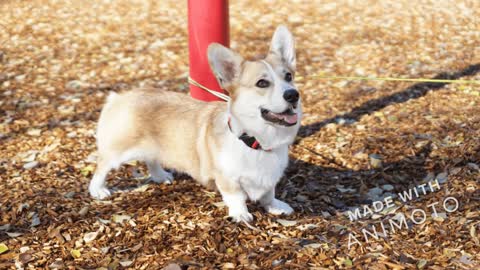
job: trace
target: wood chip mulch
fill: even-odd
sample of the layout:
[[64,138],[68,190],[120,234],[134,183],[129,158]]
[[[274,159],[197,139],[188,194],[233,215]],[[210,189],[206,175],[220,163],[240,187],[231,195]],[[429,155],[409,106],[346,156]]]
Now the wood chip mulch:
[[[297,39],[299,74],[306,78],[297,82],[303,96],[305,115],[297,141],[291,148],[291,163],[276,193],[295,208],[295,214],[287,217],[270,216],[253,204],[248,205],[256,218],[251,227],[230,222],[220,196],[201,187],[186,176],[178,174],[172,185],[145,184],[146,170],[144,164],[128,164],[109,175],[109,185],[118,190],[109,200],[95,201],[88,196],[87,185],[95,168],[95,129],[98,116],[107,93],[139,86],[150,86],[187,93],[188,54],[186,1],[123,0],[106,1],[4,0],[0,7],[0,269],[375,269],[480,269],[480,85],[472,85],[364,81],[322,80],[310,74],[480,80],[480,1],[386,1],[230,1],[231,47],[249,58],[267,51],[271,35],[277,24],[287,24]],[[348,214],[386,198],[392,198],[392,206],[353,221]],[[398,194],[425,183],[438,185],[404,203]],[[367,234],[377,230],[377,239]]]

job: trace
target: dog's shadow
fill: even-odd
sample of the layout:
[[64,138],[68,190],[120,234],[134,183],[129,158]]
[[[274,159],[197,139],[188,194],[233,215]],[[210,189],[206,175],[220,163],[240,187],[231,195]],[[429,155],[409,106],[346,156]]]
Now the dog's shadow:
[[[299,211],[305,214],[328,216],[349,208],[371,203],[372,199],[367,194],[369,189],[386,185],[393,186],[392,194],[414,186],[423,181],[428,174],[425,163],[431,152],[431,147],[429,143],[410,156],[396,162],[383,164],[382,168],[357,171],[348,169],[338,169],[331,167],[324,167],[297,159],[291,160],[290,165],[287,169],[285,175],[277,189],[277,195],[291,204]],[[413,85],[403,90],[387,96],[370,100],[354,108],[350,112],[321,121],[301,127],[299,133],[300,140],[314,134],[330,123],[335,123],[338,118],[347,119],[354,122],[359,120],[363,116],[380,110],[390,105],[402,103],[425,96],[429,92],[441,89],[449,83],[444,82],[440,83],[422,82]],[[480,64],[475,64],[453,73],[442,72],[432,78],[454,80],[466,76],[471,76],[480,72]],[[441,172],[445,168],[428,168],[436,173]]]
[[[429,143],[417,151],[415,155],[409,156],[397,162],[384,163],[381,168],[360,170],[340,169],[329,167],[324,167],[297,159],[292,159],[284,177],[277,188],[277,196],[291,204],[300,213],[309,215],[326,217],[335,216],[338,211],[344,211],[350,208],[354,208],[364,204],[370,204],[377,199],[402,191],[407,188],[412,187],[422,182],[428,174],[425,168],[425,163],[431,152],[431,147]],[[380,188],[386,185],[390,186],[388,192],[387,190],[375,197],[371,197],[369,191],[374,188]]]

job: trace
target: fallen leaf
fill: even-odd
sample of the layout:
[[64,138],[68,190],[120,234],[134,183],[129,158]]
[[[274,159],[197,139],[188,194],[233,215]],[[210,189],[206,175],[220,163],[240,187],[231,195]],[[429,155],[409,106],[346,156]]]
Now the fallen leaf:
[[7,246],[3,243],[0,243],[0,254],[2,254],[9,250]]
[[391,191],[395,188],[391,185],[388,184],[384,185],[383,184],[382,189],[388,191]]
[[212,204],[219,208],[224,208],[226,206],[224,202],[223,201],[219,202],[216,202]]
[[27,264],[29,262],[33,261],[33,259],[34,259],[32,255],[28,253],[23,253],[19,255],[19,261],[23,264]]
[[31,227],[35,227],[41,224],[40,218],[39,217],[37,213],[33,213],[32,217],[31,226]]
[[118,260],[115,260],[109,264],[108,265],[108,270],[116,270],[120,264]]
[[60,269],[64,268],[64,263],[62,261],[58,261],[58,260],[49,265],[50,268],[55,269]]
[[480,166],[475,163],[469,163],[467,164],[468,168],[470,168],[472,170],[480,171]]
[[75,259],[79,258],[81,257],[81,253],[80,251],[76,249],[72,249],[70,252],[71,256]]
[[337,190],[341,192],[342,193],[352,192],[356,192],[357,190],[353,188],[344,188],[344,186],[343,185],[339,185],[337,184],[336,186]]
[[102,223],[103,224],[108,224],[112,221],[104,219],[100,218],[98,218],[98,221]]
[[94,232],[86,233],[83,238],[85,243],[89,243],[95,240],[98,235],[98,231]]
[[91,175],[92,173],[93,171],[94,173],[95,168],[91,165],[90,164],[86,166],[81,169],[81,174],[86,177]]
[[422,269],[427,265],[428,261],[423,259],[419,260],[417,263],[417,267],[418,269]]
[[376,154],[370,154],[369,157],[369,162],[372,167],[373,168],[378,169],[383,167],[382,158],[380,155]]
[[[26,152],[31,154],[25,154],[28,155],[23,158],[22,159],[23,162],[27,163],[35,161],[36,157],[38,153],[36,151],[34,152]],[[23,155],[24,154],[20,155],[23,156]]]
[[70,198],[69,199],[74,197],[75,194],[77,194],[73,191],[71,191],[67,193],[63,196],[66,198]]
[[216,192],[209,191],[207,190],[202,191],[209,197],[211,198],[215,198],[216,194]]
[[319,227],[318,225],[314,224],[303,224],[296,227],[296,228],[302,231],[303,231],[316,228]]
[[441,184],[442,184],[448,181],[448,174],[446,172],[442,172],[444,173],[441,173],[436,176],[436,180]]
[[88,206],[85,206],[77,213],[81,216],[85,216],[88,212],[89,208]]
[[118,215],[114,214],[112,217],[112,220],[117,223],[122,223],[123,221],[127,221],[131,219],[131,216],[127,215]]
[[35,129],[29,129],[27,132],[28,135],[30,136],[37,137],[41,135],[42,130],[41,129],[37,129],[33,128]]
[[144,246],[142,245],[144,244],[140,243],[136,245],[132,248],[131,247],[131,251],[135,252],[139,250]]
[[132,265],[133,261],[128,260],[126,261],[120,261],[120,265],[124,267],[128,267],[128,266]]
[[297,221],[293,220],[278,219],[275,221],[282,225],[287,227],[289,226],[293,226],[297,224]]
[[145,184],[141,185],[135,188],[133,191],[138,192],[144,192],[151,186],[148,184]]
[[473,261],[470,260],[470,257],[464,254],[464,255],[461,256],[459,260],[461,263],[466,264],[473,264]]
[[22,233],[16,232],[7,232],[7,235],[12,238],[14,238],[22,235]]
[[30,162],[29,162],[23,165],[23,168],[27,170],[33,169],[34,168],[38,166],[39,164],[39,162],[37,161],[32,161]]
[[305,248],[309,248],[316,249],[322,247],[322,244],[318,243],[310,243],[312,244],[308,244],[303,247]]
[[375,188],[369,189],[369,190],[367,194],[368,197],[372,199],[376,199],[384,192],[383,189],[376,187]]
[[235,269],[235,264],[231,263],[225,263],[222,265],[222,269]]
[[163,268],[163,270],[182,270],[180,266],[178,264],[172,263]]

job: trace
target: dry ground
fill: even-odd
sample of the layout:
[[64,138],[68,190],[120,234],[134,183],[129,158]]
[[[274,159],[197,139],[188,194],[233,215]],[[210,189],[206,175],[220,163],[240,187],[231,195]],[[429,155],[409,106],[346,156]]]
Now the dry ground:
[[[319,269],[351,268],[376,269],[478,269],[480,262],[480,190],[480,107],[480,87],[473,85],[325,80],[308,76],[312,74],[470,79],[480,80],[480,1],[317,1],[230,1],[232,47],[247,56],[265,52],[273,30],[280,23],[287,24],[297,38],[299,74],[307,78],[297,82],[303,94],[305,115],[297,143],[291,147],[291,164],[276,193],[297,209],[293,216],[279,218],[267,215],[254,205],[249,205],[256,218],[253,229],[229,221],[219,195],[207,191],[185,176],[178,175],[173,185],[143,185],[144,166],[127,165],[110,175],[109,184],[121,190],[108,201],[93,201],[87,193],[87,185],[94,167],[95,125],[106,94],[139,85],[152,85],[166,90],[187,92],[186,75],[188,68],[186,1],[120,0],[23,1],[3,0],[0,5],[0,269],[95,268],[159,269],[173,262],[186,269]],[[441,190],[403,204],[395,197],[396,207],[357,221],[350,221],[344,212],[433,179],[441,182]],[[381,234],[379,239],[366,243],[361,233],[362,228],[401,220],[401,212],[407,215],[408,226]],[[409,217],[414,209],[425,209],[427,220],[418,226]],[[457,211],[440,205],[450,195],[460,202]],[[361,243],[348,248],[349,233],[355,233]],[[427,205],[439,201],[437,217]]]

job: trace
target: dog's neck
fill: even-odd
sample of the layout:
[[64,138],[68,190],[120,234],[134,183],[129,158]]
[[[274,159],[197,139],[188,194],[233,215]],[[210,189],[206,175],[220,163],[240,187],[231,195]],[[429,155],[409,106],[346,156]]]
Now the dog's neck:
[[[249,124],[242,121],[235,116],[232,112],[229,104],[228,103],[225,118],[222,117],[222,129],[227,129],[231,133],[238,139],[245,133],[250,137],[254,137],[256,141],[258,141],[262,148],[263,149],[269,149],[273,151],[279,147],[288,147],[294,140],[299,128],[299,124],[292,128],[277,128],[272,125],[259,125],[258,121],[253,119],[251,124],[258,126],[253,130],[257,130],[256,132],[248,130],[245,125]],[[229,129],[227,122],[230,118],[230,127]]]
[[227,124],[228,127],[231,133],[233,133],[236,137],[240,137],[243,133],[245,133],[243,128],[240,124],[238,120],[230,113],[228,113]]
[[[230,115],[228,118],[227,125],[230,131],[231,132],[240,140],[247,146],[253,149],[258,150],[270,151],[270,149],[264,149],[261,145],[259,141],[253,136],[251,136],[245,132],[244,132],[242,128],[233,116]],[[233,118],[234,120],[231,119]]]

